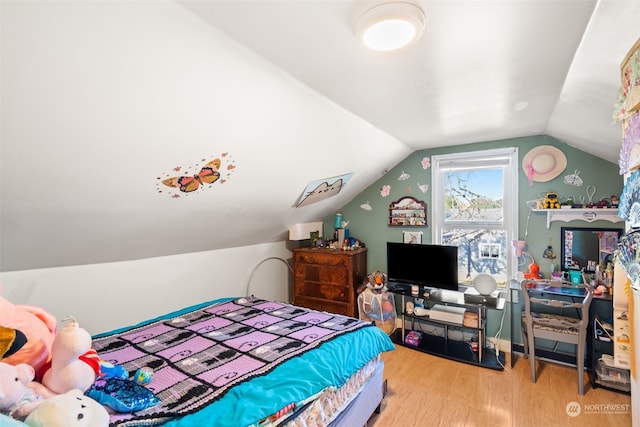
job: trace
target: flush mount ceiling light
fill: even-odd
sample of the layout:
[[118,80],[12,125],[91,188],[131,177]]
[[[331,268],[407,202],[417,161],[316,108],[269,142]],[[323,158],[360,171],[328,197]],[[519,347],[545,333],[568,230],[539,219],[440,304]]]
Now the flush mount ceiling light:
[[395,50],[409,45],[417,41],[422,34],[425,24],[425,16],[423,12],[418,6],[408,3],[385,3],[372,8],[364,12],[356,22],[356,35],[368,48],[379,51],[386,51]]

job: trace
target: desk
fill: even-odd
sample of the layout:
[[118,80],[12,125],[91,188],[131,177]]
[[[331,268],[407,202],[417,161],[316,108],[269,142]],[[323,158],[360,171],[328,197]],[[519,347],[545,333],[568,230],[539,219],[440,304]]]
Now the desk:
[[[515,363],[515,353],[524,354],[523,344],[515,344],[515,337],[522,337],[521,330],[521,314],[523,307],[520,303],[520,293],[521,291],[519,282],[512,282],[510,287],[511,313],[511,353],[510,351],[511,368]],[[587,359],[585,365],[589,367],[590,373],[593,369],[593,362],[590,357],[593,344],[592,340],[593,335],[592,331],[593,321],[593,317],[602,310],[611,312],[612,302],[612,296],[608,295],[594,295],[590,307],[589,330],[587,334]],[[558,295],[564,296],[571,299],[584,296],[584,290],[579,288],[571,289],[552,287],[549,281],[540,281],[535,290],[541,294]],[[575,356],[572,356],[536,347],[536,357],[541,359],[576,367]]]
[[[420,351],[458,361],[497,370],[503,370],[505,360],[503,352],[498,352],[497,356],[486,348],[486,309],[505,310],[505,298],[498,297],[495,306],[478,303],[471,303],[465,302],[464,292],[420,287],[417,295],[412,294],[410,285],[399,283],[389,284],[388,291],[401,296],[401,310],[402,328],[397,330],[391,335],[391,339],[397,344]],[[425,307],[438,304],[464,308],[478,314],[478,327],[469,327],[462,324],[449,322],[433,319],[427,316],[419,316],[407,313],[405,309],[407,301],[414,301],[423,298]],[[406,332],[406,320],[410,321],[412,331],[417,323],[430,323],[444,328],[444,337],[423,333],[422,340],[418,346],[410,345],[405,343]],[[478,338],[478,352],[472,350],[468,342],[449,338],[448,328],[458,328],[476,331]]]

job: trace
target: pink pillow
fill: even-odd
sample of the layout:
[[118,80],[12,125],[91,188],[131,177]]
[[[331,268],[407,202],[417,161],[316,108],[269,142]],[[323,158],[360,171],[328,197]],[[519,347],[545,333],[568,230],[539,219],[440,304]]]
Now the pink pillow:
[[44,364],[50,360],[51,354],[51,346],[56,334],[57,326],[57,322],[54,316],[42,309],[37,307],[25,305],[15,305],[4,298],[0,296],[0,325],[11,328],[17,329],[23,332],[27,338],[27,342],[19,351],[1,361],[14,365],[21,363],[26,363],[32,366],[37,372]]

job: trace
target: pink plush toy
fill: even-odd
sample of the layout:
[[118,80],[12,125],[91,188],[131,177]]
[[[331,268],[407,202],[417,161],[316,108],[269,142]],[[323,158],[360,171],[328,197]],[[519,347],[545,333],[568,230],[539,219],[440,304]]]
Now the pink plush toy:
[[35,370],[29,365],[25,364],[11,365],[0,361],[0,412],[16,419],[22,420],[34,410],[45,398],[30,387],[35,375]]
[[99,358],[96,352],[92,347],[92,338],[86,330],[80,327],[74,318],[64,319],[69,322],[59,331],[54,340],[51,350],[51,358],[50,367],[46,366],[43,368],[44,372],[41,383],[54,393],[61,394],[77,388],[85,393],[95,381],[100,371]]
[[12,365],[17,365],[21,363],[25,363],[32,366],[38,374],[41,367],[50,360],[50,352],[53,340],[56,334],[57,322],[54,316],[43,310],[37,307],[22,305],[15,305],[4,298],[0,296],[0,325],[5,327],[19,330],[24,333],[27,339],[27,343],[15,353],[1,360]]

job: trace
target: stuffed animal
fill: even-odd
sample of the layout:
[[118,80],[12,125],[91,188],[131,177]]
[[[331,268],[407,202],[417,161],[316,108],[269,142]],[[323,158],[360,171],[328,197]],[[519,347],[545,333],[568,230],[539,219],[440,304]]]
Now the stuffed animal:
[[45,366],[41,383],[54,393],[59,394],[65,393],[73,389],[78,389],[83,392],[87,391],[94,382],[100,371],[100,360],[96,352],[92,347],[92,339],[90,335],[85,329],[81,328],[75,319],[67,318],[68,322],[59,332],[54,339],[51,350],[51,359],[50,366]]
[[387,276],[383,273],[377,270],[368,275],[366,281],[357,289],[357,293],[362,293],[365,289],[369,289],[376,292],[383,292],[387,282]]
[[539,272],[540,268],[538,264],[534,262],[534,263],[529,264],[529,271],[523,273],[524,277],[528,279],[541,279],[541,276]]
[[76,389],[48,398],[34,409],[24,422],[28,427],[108,427],[109,423],[109,415],[106,409],[96,401],[83,394],[80,390]]
[[19,350],[27,343],[27,339],[25,334],[19,330],[13,328],[5,327],[0,325],[0,360],[10,356],[15,353]]
[[17,351],[13,354],[2,359],[3,362],[14,365],[25,363],[30,365],[35,369],[37,374],[42,366],[50,360],[50,352],[52,343],[56,334],[57,324],[55,317],[40,308],[26,305],[15,305],[4,298],[0,296],[0,325],[4,327],[21,331],[26,336],[26,343]]
[[16,419],[22,420],[34,410],[45,398],[30,387],[29,386],[35,375],[35,370],[29,365],[25,364],[11,365],[0,361],[0,412]]
[[387,282],[387,278],[385,274],[377,270],[373,272],[368,276],[367,288],[380,292],[384,290]]

